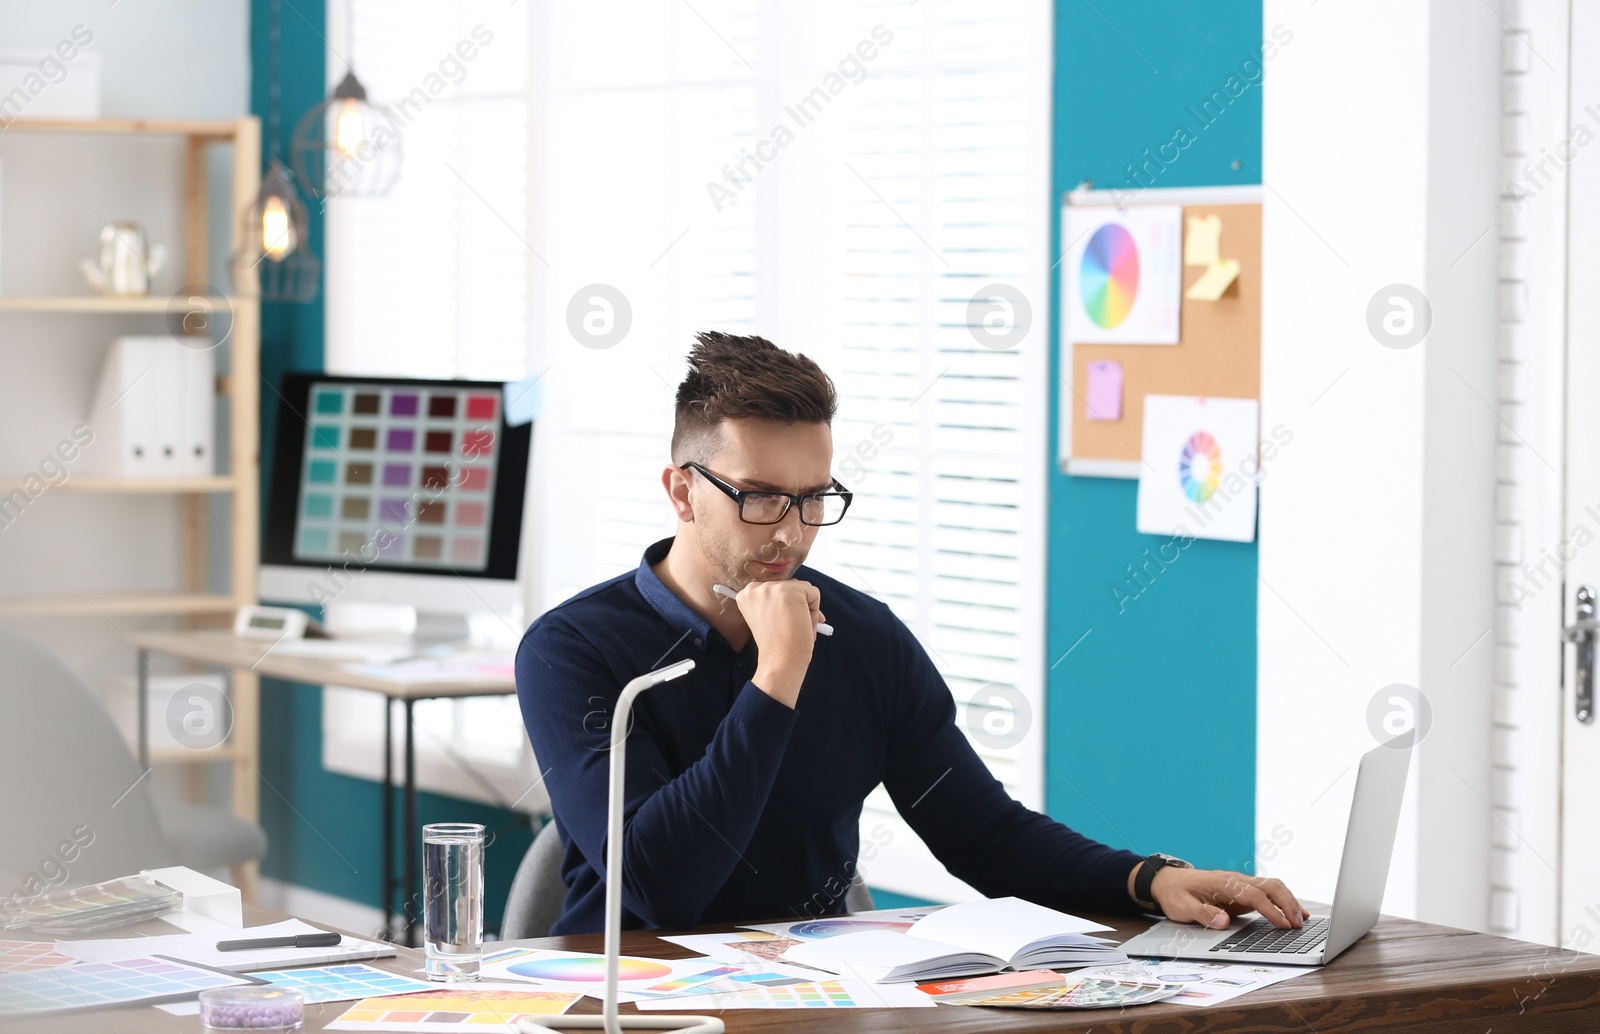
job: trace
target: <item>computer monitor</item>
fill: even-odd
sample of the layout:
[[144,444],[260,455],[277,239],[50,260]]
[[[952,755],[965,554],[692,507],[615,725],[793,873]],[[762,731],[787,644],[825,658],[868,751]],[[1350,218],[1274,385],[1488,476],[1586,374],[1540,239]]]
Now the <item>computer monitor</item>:
[[430,380],[289,373],[284,378],[262,542],[259,593],[262,600],[330,606],[345,602],[411,605],[423,617],[521,614],[518,560],[532,424],[507,425],[502,382]]

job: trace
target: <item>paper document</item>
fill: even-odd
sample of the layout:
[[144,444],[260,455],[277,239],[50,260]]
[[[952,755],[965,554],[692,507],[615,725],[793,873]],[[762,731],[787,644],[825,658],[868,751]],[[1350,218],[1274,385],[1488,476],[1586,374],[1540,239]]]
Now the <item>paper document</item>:
[[1186,298],[1205,301],[1217,301],[1237,277],[1240,271],[1240,262],[1235,259],[1224,259],[1210,265],[1205,272],[1185,293]]
[[1222,228],[1222,218],[1214,214],[1206,216],[1187,216],[1184,243],[1184,265],[1207,267],[1221,261],[1220,238]]

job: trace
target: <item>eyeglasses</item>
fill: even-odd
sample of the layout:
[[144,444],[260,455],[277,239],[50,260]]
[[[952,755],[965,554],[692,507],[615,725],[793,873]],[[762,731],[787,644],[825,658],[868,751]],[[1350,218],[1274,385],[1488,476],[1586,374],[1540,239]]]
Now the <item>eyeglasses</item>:
[[791,507],[798,504],[800,523],[810,526],[826,526],[838,523],[849,508],[853,495],[835,479],[831,486],[839,491],[812,493],[801,495],[777,492],[744,490],[731,485],[696,462],[681,464],[680,469],[696,471],[723,493],[739,504],[740,518],[747,523],[762,525],[776,524],[784,519]]

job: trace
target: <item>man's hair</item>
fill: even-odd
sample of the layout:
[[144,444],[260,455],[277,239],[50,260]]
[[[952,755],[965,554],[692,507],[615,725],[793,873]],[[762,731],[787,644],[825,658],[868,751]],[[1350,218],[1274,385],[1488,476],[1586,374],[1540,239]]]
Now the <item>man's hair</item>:
[[718,430],[722,420],[752,418],[787,423],[831,423],[838,403],[834,384],[815,362],[803,355],[791,353],[758,336],[737,336],[716,332],[700,332],[688,357],[689,371],[677,390],[675,424],[671,450],[673,463],[708,460],[718,447]]

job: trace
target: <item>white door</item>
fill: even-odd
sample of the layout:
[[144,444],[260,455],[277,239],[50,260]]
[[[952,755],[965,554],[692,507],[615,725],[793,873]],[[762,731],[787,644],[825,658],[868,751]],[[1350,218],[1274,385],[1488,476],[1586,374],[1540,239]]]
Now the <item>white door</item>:
[[[1594,533],[1600,525],[1600,147],[1576,155],[1566,169],[1569,178],[1567,314],[1567,379],[1565,537],[1572,562],[1566,567],[1564,613],[1568,628],[1581,619],[1594,620],[1600,603],[1580,605],[1579,593],[1586,590],[1600,598],[1600,543]],[[1593,650],[1581,643],[1566,647],[1562,690],[1561,907],[1561,945],[1593,952],[1600,951],[1600,726],[1594,695],[1600,692],[1600,629],[1589,634]],[[1590,125],[1600,108],[1600,2],[1580,0],[1572,5],[1570,113],[1573,120]]]

